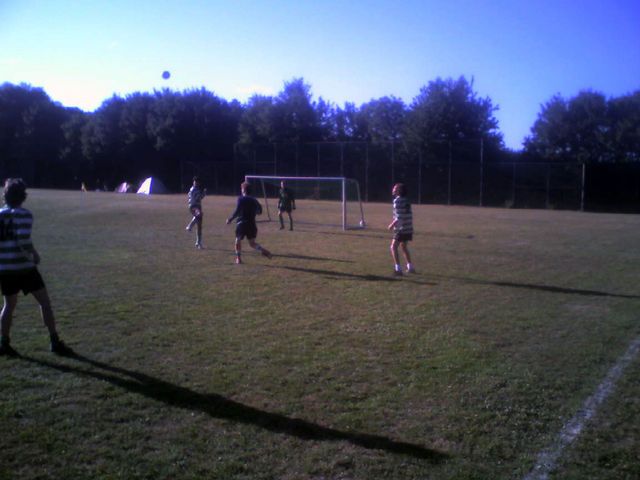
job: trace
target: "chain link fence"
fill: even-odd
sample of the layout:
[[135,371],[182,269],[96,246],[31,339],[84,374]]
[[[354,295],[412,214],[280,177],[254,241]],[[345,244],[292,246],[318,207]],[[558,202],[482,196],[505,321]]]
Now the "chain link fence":
[[530,208],[640,212],[640,163],[618,163],[594,164],[503,161],[504,156],[485,148],[481,139],[467,141],[436,143],[417,153],[411,151],[401,142],[368,143],[364,142],[240,144],[234,145],[233,160],[205,162],[186,162],[181,166],[186,187],[193,175],[199,175],[211,193],[229,195],[239,193],[239,186],[246,175],[317,176],[343,176],[359,181],[363,202],[390,202],[392,186],[399,181],[408,185],[411,202],[419,204],[469,205],[514,208]]

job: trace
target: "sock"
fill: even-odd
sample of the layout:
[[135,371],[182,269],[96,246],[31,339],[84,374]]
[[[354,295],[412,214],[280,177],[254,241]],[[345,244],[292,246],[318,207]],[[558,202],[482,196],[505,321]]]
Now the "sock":
[[262,246],[260,244],[256,244],[256,250],[262,250]]

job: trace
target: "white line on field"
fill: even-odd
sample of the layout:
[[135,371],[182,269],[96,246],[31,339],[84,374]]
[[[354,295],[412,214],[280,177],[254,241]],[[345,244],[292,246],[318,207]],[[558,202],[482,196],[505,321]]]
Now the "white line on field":
[[557,461],[565,449],[578,437],[586,423],[595,413],[598,407],[610,393],[617,381],[621,376],[624,370],[633,360],[637,356],[640,349],[640,335],[638,335],[631,344],[626,352],[610,370],[604,380],[591,396],[587,398],[580,409],[561,430],[555,442],[540,453],[533,469],[523,480],[546,480],[551,472],[555,467]]

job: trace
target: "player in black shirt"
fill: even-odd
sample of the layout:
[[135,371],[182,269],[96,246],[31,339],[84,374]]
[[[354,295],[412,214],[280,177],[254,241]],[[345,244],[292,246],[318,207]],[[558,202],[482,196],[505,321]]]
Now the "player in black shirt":
[[241,186],[242,195],[237,200],[236,210],[226,222],[228,224],[236,219],[235,243],[234,248],[236,256],[235,264],[242,264],[241,255],[242,251],[241,246],[241,241],[246,237],[251,247],[259,251],[270,260],[272,256],[270,252],[255,241],[257,234],[256,215],[262,214],[262,208],[259,202],[255,198],[250,195],[251,191],[251,185],[247,182],[243,182]]

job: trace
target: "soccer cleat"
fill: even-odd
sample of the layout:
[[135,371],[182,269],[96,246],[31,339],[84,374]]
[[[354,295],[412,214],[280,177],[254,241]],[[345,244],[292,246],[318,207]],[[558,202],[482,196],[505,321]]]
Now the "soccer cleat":
[[410,273],[414,274],[417,273],[415,269],[412,267],[408,269],[407,272]]
[[74,355],[74,353],[72,349],[64,344],[62,341],[58,340],[59,341],[51,342],[51,352],[61,356],[70,356]]
[[235,264],[242,264],[241,258],[239,257],[238,256],[235,260]]
[[262,255],[270,259],[272,258],[272,254],[268,250],[263,247],[261,250]]
[[203,247],[201,243],[200,242],[196,242],[195,246],[197,247],[195,248],[202,249],[203,249]]
[[192,229],[191,223],[190,225],[186,226],[185,229],[186,231],[190,232]]
[[8,343],[2,343],[4,344],[0,344],[0,356],[16,357],[20,356],[18,352],[11,347]]

